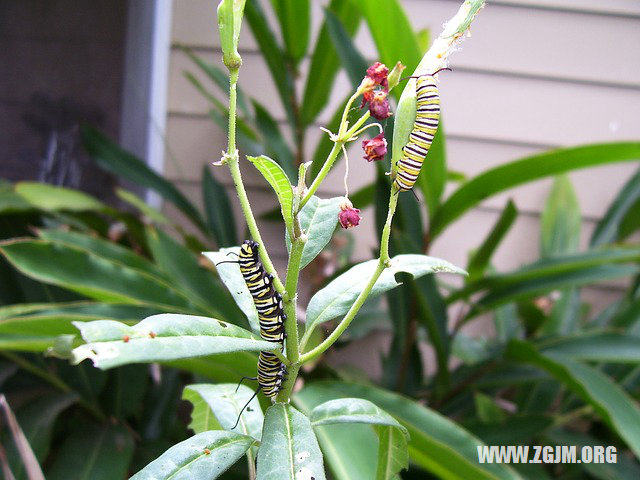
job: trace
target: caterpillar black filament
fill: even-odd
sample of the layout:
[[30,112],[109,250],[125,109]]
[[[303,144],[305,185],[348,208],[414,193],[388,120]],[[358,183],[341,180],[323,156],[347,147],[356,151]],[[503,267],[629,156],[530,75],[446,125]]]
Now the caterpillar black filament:
[[394,183],[398,191],[406,191],[412,189],[418,177],[423,162],[429,150],[438,127],[440,115],[440,102],[438,89],[433,76],[437,73],[418,76],[416,84],[417,104],[416,119],[407,144],[403,149],[403,154],[397,165],[397,170]]

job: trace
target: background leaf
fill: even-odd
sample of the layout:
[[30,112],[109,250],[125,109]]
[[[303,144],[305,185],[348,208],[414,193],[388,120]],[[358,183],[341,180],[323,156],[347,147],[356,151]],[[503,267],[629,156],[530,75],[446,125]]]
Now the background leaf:
[[202,192],[208,228],[212,233],[219,247],[226,247],[238,244],[235,221],[227,215],[232,211],[230,202],[224,186],[217,181],[211,173],[209,165],[204,165],[202,177]]
[[256,157],[247,157],[260,172],[267,181],[272,187],[277,195],[281,207],[282,215],[289,233],[293,235],[293,190],[289,179],[283,169],[273,160],[263,155]]

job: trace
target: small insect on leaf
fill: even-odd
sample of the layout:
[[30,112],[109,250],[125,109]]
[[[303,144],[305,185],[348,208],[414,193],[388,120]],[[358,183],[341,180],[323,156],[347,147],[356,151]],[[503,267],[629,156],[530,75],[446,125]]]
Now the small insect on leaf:
[[207,448],[205,448],[204,451],[205,455],[209,455],[211,454],[211,450]]
[[122,338],[122,339],[124,343],[128,343],[130,339],[131,338],[127,335],[124,335]]
[[155,332],[151,331],[149,333],[149,337],[153,339],[154,338],[156,338],[157,334]]

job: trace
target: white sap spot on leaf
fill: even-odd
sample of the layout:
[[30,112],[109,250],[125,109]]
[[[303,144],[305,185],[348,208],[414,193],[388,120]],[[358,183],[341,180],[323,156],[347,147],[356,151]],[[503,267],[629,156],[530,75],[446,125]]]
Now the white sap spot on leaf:
[[303,451],[296,455],[296,462],[299,463],[303,462],[305,460],[310,456],[310,452],[306,451]]
[[[305,467],[302,467],[296,474],[296,480],[315,480],[315,478],[313,475],[312,471]],[[307,453],[309,452],[304,452]]]

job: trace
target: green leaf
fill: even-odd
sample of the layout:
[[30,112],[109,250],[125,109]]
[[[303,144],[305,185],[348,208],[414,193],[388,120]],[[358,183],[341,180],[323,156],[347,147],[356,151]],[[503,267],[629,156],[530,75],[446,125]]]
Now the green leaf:
[[541,217],[541,258],[550,257],[576,252],[579,244],[581,223],[581,215],[577,197],[567,174],[557,176],[554,182]]
[[386,0],[382,3],[378,0],[357,0],[356,3],[360,9],[366,21],[379,53],[380,61],[391,68],[398,61],[406,65],[408,72],[413,72],[422,56],[416,36],[403,8],[398,0]]
[[305,56],[309,42],[311,22],[310,0],[272,0],[271,3],[278,17],[279,22],[282,35],[288,56],[292,60],[295,66]]
[[524,183],[549,176],[582,168],[616,162],[640,160],[640,143],[634,142],[622,143],[598,144],[553,150],[521,159],[486,171],[465,183],[454,192],[438,210],[434,216],[431,226],[431,234],[434,239],[447,226],[468,210],[492,195]]
[[[340,60],[330,39],[326,20],[322,26],[317,38],[307,77],[300,114],[300,119],[303,125],[307,126],[313,121],[326,105],[326,100],[330,93],[340,66]],[[356,32],[360,22],[359,10],[350,1],[338,0],[331,0],[328,8],[341,23],[351,37]]]
[[546,341],[541,343],[538,347],[543,354],[556,354],[566,356],[575,360],[614,363],[627,363],[636,364],[640,363],[640,337],[628,334],[591,332],[568,336],[564,336]]
[[293,90],[293,79],[289,69],[286,65],[284,53],[279,45],[277,40],[267,21],[267,17],[258,0],[249,0],[246,5],[245,10],[245,16],[248,22],[254,37],[266,62],[290,123],[293,127],[295,124],[295,118],[290,101]]
[[[347,312],[350,307],[369,281],[378,264],[378,260],[371,260],[356,265],[336,278],[312,297],[307,308],[307,327],[312,329],[321,323],[328,321]],[[384,270],[371,291],[369,299],[400,285],[395,278],[396,274],[402,272],[410,273],[415,278],[432,273],[440,272],[466,274],[463,270],[443,260],[423,255],[405,254],[391,258],[391,267]]]
[[230,202],[224,186],[217,181],[211,173],[209,165],[203,165],[202,186],[203,199],[208,227],[215,237],[216,242],[219,247],[224,247],[237,244],[237,237],[235,221],[227,215],[232,211]]
[[15,192],[33,207],[49,212],[62,210],[71,211],[103,210],[106,206],[93,197],[85,193],[71,189],[42,183],[32,182],[20,182],[15,185]]
[[393,479],[402,470],[408,468],[407,444],[409,437],[407,430],[388,414],[367,400],[355,398],[343,398],[329,401],[315,407],[311,413],[310,419],[314,427],[333,424],[368,424],[376,426],[376,432],[379,438],[377,479]]
[[264,417],[258,399],[254,395],[254,391],[245,385],[227,384],[195,384],[185,387],[182,398],[192,403],[194,407],[191,416],[191,422],[189,426],[195,433],[199,433],[210,430],[231,430],[235,425],[242,408],[253,397],[251,401],[240,418],[236,431],[252,437],[256,440],[260,441]]
[[206,227],[200,214],[194,206],[174,185],[152,170],[141,160],[121,148],[99,131],[91,127],[83,127],[81,133],[84,146],[89,154],[99,166],[141,187],[146,187],[152,189],[164,198],[172,203],[181,211],[199,228],[205,233]]
[[158,224],[163,225],[171,224],[171,221],[160,211],[150,206],[139,197],[132,192],[119,188],[116,189],[116,194],[120,199],[139,210],[145,217]]
[[124,426],[107,424],[102,426],[84,422],[69,433],[65,435],[64,440],[60,446],[53,464],[47,471],[47,480],[65,480],[71,478],[79,480],[109,480],[126,478],[134,451],[134,441],[129,431]]
[[72,247],[76,247],[90,252],[101,257],[160,278],[164,276],[154,264],[142,256],[127,248],[110,241],[97,237],[67,230],[57,229],[44,229],[37,232],[39,237],[53,243],[58,243]]
[[273,160],[268,157],[262,155],[258,157],[247,157],[250,162],[257,168],[272,187],[277,195],[280,204],[283,217],[289,234],[293,235],[293,190],[289,179],[283,169]]
[[212,480],[218,478],[241,457],[255,442],[254,438],[232,432],[219,430],[200,433],[175,445],[134,475],[130,480]]
[[592,235],[590,242],[590,247],[596,247],[606,243],[614,242],[618,238],[622,223],[626,215],[631,214],[636,217],[640,216],[636,205],[635,213],[633,208],[640,199],[640,169],[632,178],[627,181],[598,224]]
[[162,280],[126,266],[106,259],[93,253],[76,247],[36,240],[16,240],[0,244],[0,252],[19,270],[26,275],[42,282],[59,286],[103,302],[162,305],[169,309],[180,309],[193,310],[188,301]]
[[258,358],[256,352],[233,352],[226,354],[220,354],[202,357],[176,360],[168,362],[162,362],[166,365],[177,368],[197,374],[204,378],[217,382],[236,382],[244,376],[250,376],[255,375]]
[[620,221],[618,232],[617,241],[625,240],[626,238],[640,229],[640,215],[637,214],[640,212],[640,198],[638,198],[628,210],[627,212]]
[[501,213],[499,218],[492,230],[475,253],[470,258],[467,269],[469,273],[468,281],[470,282],[479,279],[484,273],[494,252],[509,230],[517,216],[517,211],[515,205],[510,199]]
[[[253,332],[260,333],[258,314],[253,299],[246,284],[235,259],[239,253],[240,247],[223,248],[216,252],[203,252],[204,255],[214,264],[222,281],[225,285],[238,306],[245,315]],[[235,254],[232,258],[231,254]]]
[[[313,195],[299,213],[300,226],[307,237],[307,241],[303,248],[301,263],[301,269],[305,268],[322,251],[332,238],[338,219],[338,215],[340,211],[340,204],[345,201],[344,197],[336,197],[328,199],[321,199]],[[289,238],[285,238],[288,251],[291,249],[291,243]]]
[[355,89],[359,86],[365,76],[368,65],[366,61],[356,48],[347,29],[330,9],[324,9],[326,27],[331,41],[351,82],[351,86]]
[[429,218],[432,218],[440,205],[440,201],[444,190],[447,177],[447,164],[446,159],[445,136],[441,120],[437,130],[421,171],[422,174],[418,176],[416,184],[423,194],[428,208]]
[[462,480],[475,479],[517,479],[521,477],[506,465],[492,464],[478,465],[477,446],[483,445],[483,442],[452,421],[436,412],[406,397],[376,387],[331,381],[308,383],[299,395],[329,398],[355,397],[367,399],[390,414],[406,427],[410,435],[409,454],[412,463],[431,472],[436,478],[458,479]]
[[565,355],[538,351],[529,343],[522,341],[512,340],[508,347],[508,354],[511,358],[534,365],[545,370],[558,380],[567,386],[587,403],[591,405],[603,420],[611,426],[629,446],[636,456],[640,456],[640,410],[631,397],[619,386],[598,370],[578,362]]
[[5,214],[27,212],[34,208],[27,200],[14,191],[14,187],[13,186],[0,183],[0,214]]
[[312,428],[308,418],[290,405],[281,403],[275,403],[266,411],[262,436],[262,442],[258,453],[257,480],[295,480],[306,479],[325,480],[325,476],[322,455]]
[[266,108],[259,104],[256,100],[252,100],[256,114],[255,122],[258,129],[262,136],[264,145],[267,149],[267,152],[275,158],[277,163],[281,166],[289,178],[295,178],[297,173],[295,165],[294,155],[282,134],[279,125]]
[[203,313],[214,315],[223,315],[225,320],[234,321],[239,312],[228,305],[229,299],[212,272],[200,266],[197,258],[194,254],[161,230],[149,226],[146,232],[148,245],[156,262],[175,286],[174,288],[184,294]]
[[480,392],[476,392],[474,395],[474,402],[476,410],[476,415],[479,420],[485,423],[498,423],[503,422],[506,418],[506,412],[495,403],[494,399]]
[[237,51],[245,0],[221,0],[218,6],[217,12],[218,26],[221,43],[221,47],[223,54],[223,61],[229,70],[236,70],[242,65],[242,60]]
[[240,351],[276,351],[280,345],[264,341],[244,329],[215,319],[196,316],[172,314],[159,314],[145,319],[133,326],[110,320],[101,320],[83,323],[78,322],[74,323],[87,343],[74,349],[72,362],[76,364],[89,358],[97,368],[106,369],[131,363],[168,361],[185,358]]

